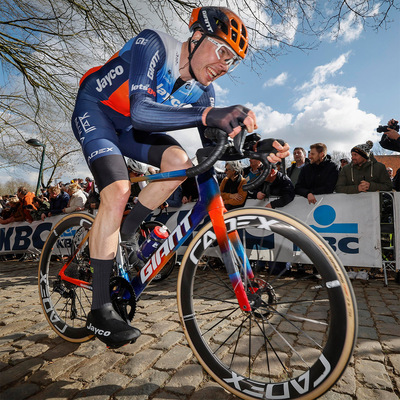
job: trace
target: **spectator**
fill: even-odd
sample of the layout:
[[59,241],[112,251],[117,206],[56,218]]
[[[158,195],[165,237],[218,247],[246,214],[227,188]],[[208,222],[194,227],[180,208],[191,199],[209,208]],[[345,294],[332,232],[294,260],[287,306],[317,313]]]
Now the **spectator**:
[[192,178],[188,178],[181,184],[182,192],[182,204],[185,204],[189,202],[193,202],[198,200],[198,192],[196,180],[194,177],[190,177]]
[[267,208],[274,208],[272,209],[283,207],[289,203],[293,200],[295,196],[295,192],[294,187],[289,177],[285,175],[278,171],[276,167],[272,167],[271,171],[265,180],[261,190],[257,194],[257,199],[262,200],[271,196],[279,197],[266,205]]
[[48,212],[42,213],[41,218],[43,221],[46,217],[50,217],[62,213],[63,209],[67,207],[70,197],[66,192],[62,191],[58,185],[56,186],[50,186],[48,189],[50,200],[50,207]]
[[30,213],[31,209],[36,210],[36,208],[33,204],[33,199],[36,195],[32,192],[29,192],[26,188],[21,186],[17,189],[17,194],[20,203],[17,211],[14,215],[14,222],[28,221],[30,224],[33,220]]
[[301,170],[295,189],[295,193],[307,198],[309,204],[315,204],[317,201],[314,195],[333,193],[337,181],[338,173],[338,168],[335,163],[331,161],[329,156],[327,156],[327,148],[325,144],[321,143],[316,143],[311,145],[309,155],[310,164],[306,164]]
[[400,191],[400,168],[399,168],[396,173],[396,174],[393,179],[392,184],[393,182],[393,189],[396,191]]
[[222,181],[220,185],[220,189],[223,201],[227,210],[243,206],[246,200],[247,194],[243,189],[243,185],[246,184],[246,179],[243,178],[241,174],[242,170],[242,164],[238,161],[230,161],[226,163],[225,168],[226,177]]
[[14,222],[14,215],[16,214],[20,204],[19,200],[17,196],[14,196],[10,197],[3,210],[1,216],[0,220],[0,224],[7,224],[13,222]]
[[294,162],[292,164],[287,170],[287,174],[291,181],[294,186],[295,186],[298,180],[300,174],[301,168],[303,168],[306,164],[310,164],[308,158],[306,158],[306,152],[304,148],[300,147],[296,147],[293,151]]
[[87,201],[85,205],[85,208],[91,210],[98,209],[100,204],[100,196],[98,192],[96,190],[96,186],[94,181],[92,187],[92,188],[88,195]]
[[387,167],[386,169],[388,173],[391,180],[393,180],[394,176],[393,173],[393,169],[391,167]]
[[175,207],[177,208],[181,206],[182,204],[182,187],[180,186],[179,185],[176,189],[170,196],[160,207],[162,210],[168,207]]
[[371,149],[373,144],[370,140],[366,143],[355,146],[351,149],[351,154],[352,162],[341,170],[339,176],[336,187],[336,192],[352,194],[352,193],[380,191],[388,191],[392,190],[392,183],[384,165],[376,160],[371,153]]
[[396,151],[400,152],[400,135],[398,129],[398,121],[393,119],[391,119],[388,123],[387,131],[384,132],[381,138],[380,145],[384,148],[389,150]]
[[343,158],[341,159],[340,160],[340,165],[339,170],[341,170],[344,166],[349,164],[350,163],[348,158]]
[[33,203],[36,208],[36,210],[31,210],[31,216],[34,221],[41,220],[41,217],[42,213],[46,213],[50,210],[50,205],[46,198],[41,198],[42,196],[40,197],[34,197],[33,199]]
[[75,211],[80,211],[85,209],[85,205],[87,201],[87,196],[83,193],[82,189],[78,183],[73,183],[68,186],[68,187],[67,191],[70,197],[67,207],[63,209],[64,214],[65,213],[71,213]]
[[84,190],[87,194],[88,193],[92,190],[93,185],[94,187],[94,183],[93,181],[90,177],[86,177],[85,179],[86,183]]
[[[253,159],[249,159],[250,165],[243,170],[243,175],[246,180],[246,182],[250,182],[261,174],[263,170],[263,166],[261,161],[259,160]],[[255,189],[248,191],[247,192],[247,198],[251,199],[255,199],[257,198],[257,194],[259,187],[256,187]]]

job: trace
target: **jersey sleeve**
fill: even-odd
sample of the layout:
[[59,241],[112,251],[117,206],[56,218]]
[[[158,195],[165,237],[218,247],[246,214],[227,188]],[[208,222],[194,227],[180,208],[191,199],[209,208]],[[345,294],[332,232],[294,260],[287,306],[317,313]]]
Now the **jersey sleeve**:
[[157,102],[157,76],[164,66],[166,57],[166,49],[160,37],[156,32],[147,29],[137,36],[131,52],[131,69],[129,79],[130,111],[133,129],[154,132],[166,131],[201,126],[202,122],[201,118],[203,112],[206,107],[199,104],[192,107],[175,107]]
[[[196,108],[196,106],[203,107],[214,107],[215,105],[215,91],[213,86],[211,83],[206,89],[204,93],[194,105]],[[205,137],[204,133],[207,127],[201,124],[202,125],[198,126],[199,133],[203,147],[207,147],[212,146],[214,145],[213,141]]]

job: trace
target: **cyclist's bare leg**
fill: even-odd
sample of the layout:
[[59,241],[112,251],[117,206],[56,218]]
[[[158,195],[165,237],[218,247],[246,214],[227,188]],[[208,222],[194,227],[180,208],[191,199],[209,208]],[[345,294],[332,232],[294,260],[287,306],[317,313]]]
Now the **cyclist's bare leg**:
[[91,263],[94,270],[93,279],[93,298],[92,309],[88,316],[86,327],[110,347],[118,347],[127,343],[135,341],[140,335],[140,331],[126,323],[116,312],[111,303],[109,284],[109,280],[112,269],[114,258],[117,250],[119,229],[125,208],[130,192],[130,182],[127,180],[120,180],[107,185],[100,193],[101,199],[100,206],[91,231],[90,240]]
[[110,260],[114,259],[117,251],[119,230],[123,215],[130,193],[130,183],[127,179],[126,181],[121,180],[112,183],[103,189],[100,194],[101,198],[100,206],[91,231],[90,242],[90,247],[91,257],[103,260]]
[[[152,210],[153,210],[163,203],[186,178],[177,178],[170,180],[155,182],[148,185],[140,192],[138,197],[140,202],[145,206]],[[161,172],[166,172],[188,168],[192,166],[192,164],[188,156],[184,150],[178,146],[170,146],[163,154],[161,162]]]
[[[121,230],[121,240],[130,242],[136,246],[134,237],[132,235],[138,228],[142,222],[151,212],[164,202],[185,179],[185,178],[170,179],[172,180],[159,181],[148,184],[145,188],[141,190],[138,197],[139,201],[125,220]],[[184,169],[191,167],[192,163],[184,150],[178,146],[171,146],[163,152],[160,166],[161,172],[166,172]],[[137,262],[134,258],[130,259],[132,263]]]

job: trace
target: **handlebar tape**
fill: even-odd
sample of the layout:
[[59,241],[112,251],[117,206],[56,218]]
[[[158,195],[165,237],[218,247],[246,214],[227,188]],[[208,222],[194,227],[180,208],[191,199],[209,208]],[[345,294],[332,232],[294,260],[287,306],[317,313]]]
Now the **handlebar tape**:
[[206,137],[211,140],[216,141],[217,143],[209,157],[207,157],[205,161],[196,166],[190,168],[186,170],[186,176],[190,178],[198,175],[210,169],[225,151],[228,144],[228,138],[226,132],[220,129],[216,128],[207,128],[204,133]]

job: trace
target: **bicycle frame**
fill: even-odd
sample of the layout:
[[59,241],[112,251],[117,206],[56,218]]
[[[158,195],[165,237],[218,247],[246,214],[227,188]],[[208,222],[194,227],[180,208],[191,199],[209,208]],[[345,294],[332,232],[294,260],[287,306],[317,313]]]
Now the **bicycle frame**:
[[[228,235],[223,216],[226,211],[220,192],[213,168],[196,177],[199,194],[199,199],[192,210],[190,210],[184,218],[131,281],[136,297],[138,299],[147,286],[179,248],[190,236],[207,215],[209,215],[214,228],[215,235],[212,239],[216,238],[221,252],[222,258],[226,267],[231,283],[241,309],[245,311],[250,311],[251,309],[240,275],[241,272],[251,279],[254,275],[252,271],[243,246],[235,230]],[[131,178],[135,182],[146,180],[153,181],[179,177],[185,177],[186,170],[179,170],[170,172],[162,173],[141,177]],[[232,245],[243,262],[245,271],[239,271],[233,258]]]

